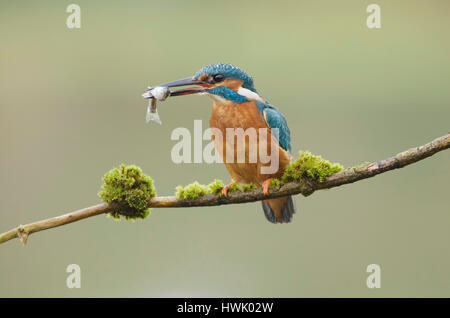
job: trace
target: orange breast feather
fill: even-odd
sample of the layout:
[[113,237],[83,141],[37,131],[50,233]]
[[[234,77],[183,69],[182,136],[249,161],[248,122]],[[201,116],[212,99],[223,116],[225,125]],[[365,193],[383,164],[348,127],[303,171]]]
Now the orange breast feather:
[[[233,180],[239,184],[250,183],[260,185],[267,179],[272,177],[279,178],[284,173],[284,168],[290,161],[290,154],[278,146],[278,142],[270,135],[270,130],[267,126],[254,101],[238,104],[234,104],[230,102],[221,103],[216,101],[213,106],[212,113],[210,119],[210,126],[213,130],[213,136],[216,148],[223,160]],[[266,174],[261,174],[261,168],[272,163],[262,163],[260,155],[260,147],[266,144],[268,150],[267,154],[269,155],[271,150],[278,153],[278,164],[274,173]],[[267,129],[267,142],[263,143],[262,135],[260,136],[260,128]],[[240,127],[245,134],[239,138],[232,132],[237,132]],[[215,133],[213,129],[217,129],[220,133]],[[241,162],[237,162],[239,158]]]

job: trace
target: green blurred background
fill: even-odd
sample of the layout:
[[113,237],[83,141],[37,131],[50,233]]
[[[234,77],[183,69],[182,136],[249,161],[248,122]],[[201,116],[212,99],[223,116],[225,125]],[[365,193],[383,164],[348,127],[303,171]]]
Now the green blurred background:
[[[193,128],[193,120],[202,119],[207,126],[212,102],[208,97],[192,96],[160,103],[159,112],[164,125],[145,124],[145,103],[140,95],[147,86],[190,76],[204,65],[219,62],[233,63],[253,75],[258,91],[286,115],[291,131],[294,151],[308,150],[347,166],[384,158],[448,133],[450,126],[450,85],[449,1],[376,1],[381,7],[382,29],[366,28],[366,7],[374,1],[99,1],[76,0],[81,7],[81,30],[66,28],[66,8],[72,1],[0,1],[0,128],[1,144],[0,187],[0,231],[95,204],[104,172],[122,163],[136,164],[155,179],[158,195],[173,195],[175,186],[197,180],[205,184],[215,178],[229,181],[225,167],[219,164],[173,164],[169,153],[175,142],[170,140],[172,130],[179,127]],[[101,216],[32,235],[24,249],[17,239],[0,246],[0,297],[27,296],[97,297],[246,296],[294,297],[311,296],[341,297],[450,296],[450,226],[449,199],[450,153],[446,151],[414,165],[364,181],[296,199],[298,212],[290,225],[273,225],[266,221],[259,202],[232,206],[176,209],[155,209],[145,221],[120,222]],[[66,266],[73,263],[81,265],[81,289],[66,288]],[[373,263],[381,265],[381,289],[366,288],[366,266]]]

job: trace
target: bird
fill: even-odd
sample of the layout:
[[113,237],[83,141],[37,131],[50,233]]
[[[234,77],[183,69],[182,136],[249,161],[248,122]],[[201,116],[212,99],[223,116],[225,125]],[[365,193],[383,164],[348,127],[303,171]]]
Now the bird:
[[[223,63],[217,63],[203,67],[190,77],[160,85],[169,88],[188,86],[192,87],[171,90],[170,96],[200,95],[208,95],[213,101],[210,123],[215,146],[231,177],[232,182],[222,188],[222,195],[226,196],[232,184],[254,184],[263,188],[263,194],[268,194],[271,179],[281,177],[291,160],[291,140],[290,131],[285,117],[277,108],[261,97],[254,85],[253,78],[237,66]],[[295,199],[291,196],[262,200],[262,206],[265,217],[272,223],[290,223],[296,211]],[[261,171],[264,169],[269,170],[269,163],[263,161],[260,155],[261,144],[265,140],[267,149],[279,156],[276,169],[268,173]],[[246,132],[250,129],[256,133],[256,137],[249,133],[235,143],[236,137],[228,138],[227,132],[229,128]],[[259,154],[254,161],[250,160],[255,151]],[[241,161],[236,159],[241,154]],[[261,134],[265,131],[266,136]]]

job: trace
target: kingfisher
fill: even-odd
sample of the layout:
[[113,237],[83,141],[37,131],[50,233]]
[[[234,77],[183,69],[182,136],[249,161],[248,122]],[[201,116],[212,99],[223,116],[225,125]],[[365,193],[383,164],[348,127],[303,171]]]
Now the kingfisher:
[[[216,149],[221,156],[226,167],[231,177],[231,183],[222,188],[222,195],[226,196],[230,187],[233,183],[240,184],[254,184],[263,188],[263,193],[268,195],[271,178],[281,178],[286,166],[291,162],[291,142],[290,131],[286,119],[280,111],[260,96],[254,85],[253,78],[241,69],[233,65],[220,63],[206,66],[200,69],[194,76],[160,85],[169,88],[185,86],[190,86],[171,91],[169,96],[202,95],[207,95],[212,98],[213,104],[210,119],[210,126]],[[267,220],[273,223],[287,223],[291,221],[296,210],[295,199],[291,196],[262,200],[262,207]],[[267,144],[264,152],[268,149],[278,157],[277,167],[269,172],[267,168],[271,163],[264,161],[260,155],[256,155],[256,160],[249,160],[255,157],[253,152],[260,154],[261,144],[264,140]],[[228,138],[227,133],[231,130],[241,129],[246,132],[251,128],[257,136],[249,134],[234,143],[236,137]],[[235,160],[239,154],[243,155],[244,161]],[[233,156],[226,157],[231,152]]]

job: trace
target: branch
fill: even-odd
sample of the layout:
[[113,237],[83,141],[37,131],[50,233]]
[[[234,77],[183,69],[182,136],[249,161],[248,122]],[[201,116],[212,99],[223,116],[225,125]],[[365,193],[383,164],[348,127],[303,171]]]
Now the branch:
[[[148,208],[187,207],[213,206],[244,203],[302,193],[305,197],[311,195],[315,190],[328,189],[366,179],[391,170],[401,168],[429,157],[440,151],[450,148],[450,133],[424,145],[410,149],[390,158],[357,167],[346,169],[331,176],[323,182],[316,182],[306,179],[301,183],[288,183],[283,185],[277,189],[271,190],[269,194],[264,195],[261,189],[249,192],[235,192],[229,193],[226,197],[218,195],[206,195],[202,197],[194,199],[179,199],[174,196],[162,197],[156,197],[149,199]],[[115,204],[107,204],[103,203],[63,215],[45,220],[20,226],[0,235],[0,244],[15,238],[19,238],[22,243],[25,245],[29,235],[36,232],[56,227],[78,221],[93,216],[110,212],[118,208]]]

